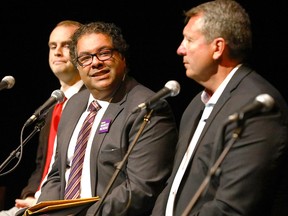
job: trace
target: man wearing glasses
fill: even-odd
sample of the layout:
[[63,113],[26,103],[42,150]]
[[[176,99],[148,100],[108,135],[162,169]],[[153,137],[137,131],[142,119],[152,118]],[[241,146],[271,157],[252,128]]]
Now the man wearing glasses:
[[116,49],[109,48],[105,48],[101,50],[100,50],[96,53],[92,54],[88,53],[82,55],[77,58],[77,61],[80,66],[85,67],[91,64],[94,56],[100,61],[105,61],[111,58],[113,54],[114,51],[116,51]]
[[[115,172],[117,164],[122,161],[129,147],[134,141],[149,112],[151,116],[148,123],[139,137],[124,166],[112,185],[111,189],[100,207],[96,204],[92,205],[80,215],[127,215],[150,215],[155,201],[170,173],[178,134],[173,114],[167,102],[163,100],[152,110],[142,110],[137,113],[132,112],[137,106],[155,94],[154,92],[139,83],[127,74],[128,71],[126,57],[128,46],[122,36],[121,30],[112,23],[95,22],[81,26],[72,39],[71,52],[72,62],[78,68],[81,78],[88,89],[79,93],[69,100],[62,115],[58,131],[58,155],[53,167],[45,184],[38,202],[49,200],[83,198],[98,196],[101,198]],[[71,180],[74,174],[74,159],[78,158],[74,152],[78,145],[77,138],[85,118],[92,113],[88,109],[91,103],[97,103],[97,110],[92,125],[88,126],[90,132],[85,128],[86,134],[81,137],[91,134],[83,140],[87,141],[86,148],[83,153],[78,152],[83,161],[81,168],[75,168],[76,172],[80,170],[80,177],[73,186],[74,190],[69,190]],[[80,189],[75,188],[80,184]],[[68,211],[62,214],[67,215]],[[73,215],[77,214],[74,210]]]

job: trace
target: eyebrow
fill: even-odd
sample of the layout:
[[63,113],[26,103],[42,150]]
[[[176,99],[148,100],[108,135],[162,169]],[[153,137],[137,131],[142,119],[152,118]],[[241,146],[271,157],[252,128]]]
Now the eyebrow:
[[82,55],[83,54],[94,54],[99,52],[103,50],[115,50],[115,48],[109,46],[108,48],[108,46],[104,46],[100,48],[95,52],[91,53],[92,52],[85,51],[79,52],[78,56]]
[[[70,44],[71,44],[72,41],[70,40],[66,40],[68,41],[63,41],[59,43],[61,44],[65,44],[63,45]],[[48,42],[48,46],[55,45],[58,43],[56,42],[51,41],[53,42]]]

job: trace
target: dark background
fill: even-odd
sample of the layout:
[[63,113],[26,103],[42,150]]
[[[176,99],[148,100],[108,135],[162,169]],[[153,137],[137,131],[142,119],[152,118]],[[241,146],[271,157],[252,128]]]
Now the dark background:
[[[195,94],[202,89],[199,85],[185,77],[185,71],[181,57],[177,56],[176,50],[182,40],[183,18],[183,11],[205,1],[193,0],[179,0],[158,2],[154,0],[138,1],[84,1],[66,1],[50,2],[42,1],[16,2],[10,1],[0,8],[0,32],[1,50],[0,79],[8,75],[14,76],[16,82],[14,87],[0,92],[0,111],[1,115],[0,128],[1,142],[0,161],[1,165],[20,144],[21,130],[25,122],[41,104],[46,101],[54,90],[60,87],[57,79],[50,70],[48,63],[48,40],[50,32],[58,22],[67,19],[77,20],[83,23],[99,20],[114,22],[122,28],[125,37],[130,46],[130,63],[131,73],[137,80],[156,91],[160,90],[170,80],[177,80],[181,86],[181,90],[178,96],[167,99],[171,104],[178,122],[180,121],[181,114]],[[275,85],[288,101],[286,80],[288,63],[287,25],[288,17],[288,9],[286,0],[276,0],[272,1],[239,1],[249,14],[252,22],[253,39],[254,47],[250,61],[250,65]],[[38,133],[24,147],[23,157],[19,165],[11,173],[4,175],[2,174],[15,165],[16,159],[12,160],[5,169],[1,171],[0,184],[6,187],[5,208],[13,207],[15,198],[19,197],[22,188],[26,185],[28,178],[35,167],[34,161],[36,153]],[[23,140],[28,136],[33,128],[30,130],[24,129]]]

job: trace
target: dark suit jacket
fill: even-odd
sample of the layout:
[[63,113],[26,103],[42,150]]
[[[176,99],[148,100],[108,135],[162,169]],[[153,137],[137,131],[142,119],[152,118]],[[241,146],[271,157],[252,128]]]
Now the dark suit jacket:
[[[224,132],[224,142],[218,142],[217,133],[222,130],[224,122],[228,121],[228,116],[238,111],[248,103],[252,102],[259,94],[267,93],[275,99],[275,109],[268,113],[255,115],[244,122],[242,134],[232,147],[220,166],[221,172],[219,176],[214,176],[206,189],[190,211],[191,215],[216,216],[234,216],[238,215],[249,216],[288,215],[287,175],[288,119],[288,108],[284,100],[276,89],[254,71],[242,65],[232,78],[214,107],[212,112],[208,119],[194,151],[192,158],[180,185],[175,202],[174,216],[178,216],[182,214],[200,186],[208,172],[212,157],[218,158],[224,147],[232,138],[232,134],[236,127],[236,123],[230,124]],[[199,115],[204,107],[199,94],[189,104],[182,117],[179,130],[179,137],[173,170],[166,187],[157,199],[152,215],[159,216],[165,215],[166,204],[173,179],[175,175],[191,139],[199,120]],[[217,150],[217,156],[213,155],[213,145]]]
[[[150,214],[157,196],[162,189],[164,184],[171,173],[175,147],[177,141],[178,133],[173,114],[167,102],[163,100],[154,112],[129,157],[123,171],[119,174],[102,206],[101,215],[148,215]],[[110,180],[115,171],[115,165],[122,160],[129,146],[133,141],[138,131],[144,120],[144,115],[148,112],[145,110],[131,115],[133,109],[153,95],[155,93],[145,87],[132,78],[128,77],[122,84],[107,109],[102,120],[110,119],[111,121],[109,132],[105,133],[99,133],[99,127],[94,137],[91,153],[91,185],[86,186],[92,188],[93,196],[102,195]],[[63,111],[58,130],[58,147],[60,147],[56,160],[46,183],[42,188],[42,192],[39,201],[60,199],[64,199],[65,179],[65,171],[67,164],[67,151],[69,142],[75,127],[81,115],[86,109],[89,97],[89,90],[80,93],[70,98]],[[89,208],[86,215],[94,215],[97,203]]]
[[[23,189],[21,193],[21,198],[25,198],[28,196],[34,196],[34,195],[37,191],[41,182],[42,176],[44,170],[46,159],[47,153],[48,141],[50,130],[51,120],[52,118],[53,106],[48,112],[45,118],[45,123],[41,130],[40,129],[38,144],[36,159],[36,167],[29,179],[27,185]],[[80,89],[79,91],[86,89],[85,85],[83,85]]]

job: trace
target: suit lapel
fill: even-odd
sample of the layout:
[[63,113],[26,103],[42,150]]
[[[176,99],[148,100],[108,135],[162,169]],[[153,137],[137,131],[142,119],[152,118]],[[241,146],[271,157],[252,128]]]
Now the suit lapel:
[[[74,130],[78,122],[78,121],[82,114],[85,110],[87,106],[87,102],[89,97],[89,93],[88,90],[83,90],[76,95],[77,99],[75,100],[68,100],[67,105],[66,103],[65,111],[63,111],[60,122],[62,121],[66,123],[63,125],[59,124],[59,132],[61,131],[58,138],[61,150],[60,153],[62,154],[61,158],[62,158],[61,164],[62,170],[66,170],[66,166],[67,166],[66,162],[68,147]],[[65,172],[62,172],[63,177],[64,179]],[[73,118],[71,118],[71,115],[73,115]],[[61,125],[61,130],[60,128]]]
[[196,97],[189,105],[185,111],[182,118],[180,128],[181,134],[180,134],[177,146],[177,154],[175,157],[175,161],[173,173],[175,175],[179,166],[190,143],[192,137],[195,131],[202,114],[204,108],[204,104],[201,101],[200,97],[201,93],[199,93]]
[[108,120],[110,121],[110,128],[116,118],[119,114],[124,108],[124,104],[127,98],[127,94],[126,94],[133,85],[135,85],[134,81],[130,82],[126,79],[119,88],[114,96],[112,101],[109,105],[102,118],[94,136],[91,150],[90,161],[91,182],[92,190],[92,196],[95,196],[96,188],[95,189],[97,178],[97,172],[98,174],[97,165],[98,157],[99,155],[101,146],[105,144],[104,143],[105,138],[109,133],[103,132],[105,133],[100,133],[101,122],[105,122],[103,121]]
[[[230,98],[233,91],[238,85],[241,81],[243,79],[251,72],[251,70],[244,66],[241,66],[238,70],[233,76],[227,85],[217,102],[214,106],[212,111],[205,125],[196,145],[195,150],[197,149],[203,138],[207,132],[209,128],[219,112],[220,112],[222,108]],[[219,128],[222,124],[222,122],[219,122]],[[227,112],[227,118],[229,114]],[[193,156],[195,153],[195,151],[194,151]]]

